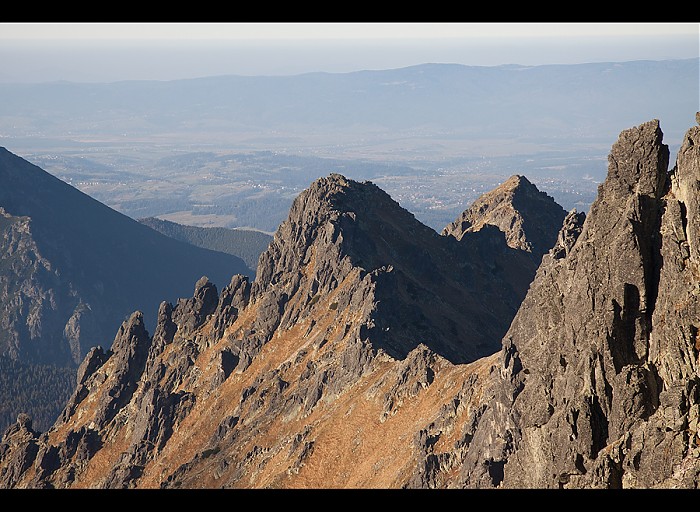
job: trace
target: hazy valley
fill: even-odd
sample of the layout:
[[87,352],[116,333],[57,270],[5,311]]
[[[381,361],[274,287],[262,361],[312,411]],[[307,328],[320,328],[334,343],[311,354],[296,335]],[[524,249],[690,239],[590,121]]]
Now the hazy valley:
[[381,186],[422,221],[439,231],[478,197],[514,174],[523,174],[567,209],[587,210],[603,178],[609,142],[620,130],[651,118],[663,119],[668,137],[678,141],[698,105],[698,61],[648,61],[557,66],[495,66],[426,65],[400,69],[339,74],[316,73],[287,77],[243,77],[227,76],[166,82],[136,81],[105,84],[0,84],[0,143],[95,198],[133,218],[156,216],[179,223],[203,226],[248,227],[272,233],[286,215],[293,198],[317,178],[335,171],[357,180],[369,179]]

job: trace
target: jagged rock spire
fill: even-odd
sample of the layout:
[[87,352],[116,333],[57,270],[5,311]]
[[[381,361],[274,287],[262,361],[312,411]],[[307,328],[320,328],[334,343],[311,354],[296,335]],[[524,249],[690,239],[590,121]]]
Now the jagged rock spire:
[[542,265],[504,340],[499,376],[493,384],[493,401],[472,438],[472,452],[465,455],[462,476],[464,485],[483,483],[484,467],[477,462],[486,458],[501,470],[491,484],[507,487],[693,487],[700,473],[698,441],[697,326],[700,322],[697,288],[700,283],[695,262],[686,242],[700,220],[696,214],[689,214],[698,192],[698,127],[691,128],[679,153],[677,167],[668,174],[668,148],[663,142],[658,119],[622,132],[610,153],[608,175],[581,229],[575,229],[565,251],[557,246]]

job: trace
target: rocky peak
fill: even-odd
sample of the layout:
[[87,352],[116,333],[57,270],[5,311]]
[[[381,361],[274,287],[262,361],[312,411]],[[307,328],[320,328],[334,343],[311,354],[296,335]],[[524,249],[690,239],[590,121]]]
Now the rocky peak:
[[[658,121],[651,121],[621,133],[609,156],[608,175],[586,219],[581,233],[568,255],[538,275],[524,304],[539,301],[547,306],[517,315],[503,344],[516,351],[523,369],[523,388],[515,400],[514,408],[522,417],[522,445],[506,466],[505,479],[507,485],[556,487],[561,484],[607,486],[622,486],[621,475],[604,466],[614,464],[609,457],[599,456],[605,447],[623,441],[625,433],[648,418],[658,406],[660,389],[655,366],[648,358],[653,313],[659,285],[660,243],[659,231],[663,207],[661,199],[667,182],[668,148],[663,143]],[[549,452],[554,470],[548,475],[518,475],[518,469],[528,465],[527,437],[532,433],[560,435],[573,427],[577,434],[562,448],[555,447]],[[547,357],[542,357],[544,345]]]
[[209,281],[207,277],[204,276],[195,283],[194,293],[191,298],[182,298],[178,299],[177,306],[174,311],[172,321],[178,325],[179,329],[190,333],[205,322],[209,315],[213,313],[218,304],[219,298],[217,289],[215,285]]
[[487,225],[496,226],[504,233],[509,246],[529,252],[538,264],[542,256],[551,249],[556,240],[556,233],[559,229],[566,214],[565,210],[548,195],[541,191],[524,176],[514,175],[493,190],[482,195],[452,223],[443,229],[442,234],[461,240],[466,233],[479,231]]
[[[411,213],[402,208],[387,194],[373,183],[350,180],[336,173],[315,181],[294,200],[287,219],[279,227],[270,246],[261,258],[257,272],[256,289],[265,289],[280,282],[282,274],[295,271],[315,257],[321,257],[327,254],[316,254],[321,250],[334,252],[334,259],[342,260],[347,257],[352,265],[357,265],[369,272],[391,263],[396,258],[402,256],[401,248],[391,244],[413,245],[406,235],[411,232],[420,239],[435,237],[434,231],[417,221]],[[381,232],[385,237],[376,237]],[[337,246],[337,251],[331,248]]]
[[[80,373],[82,382],[73,394],[70,404],[74,406],[85,396],[86,392],[81,386],[89,387],[88,381],[95,380],[95,373],[101,373],[98,381],[102,386],[102,394],[103,400],[99,401],[98,411],[95,416],[95,423],[104,428],[114,417],[131,399],[137,387],[139,379],[145,367],[151,343],[151,338],[145,327],[142,313],[137,311],[130,316],[121,326],[112,344],[111,350],[105,355],[99,350],[93,350],[86,359],[87,364],[81,365]],[[109,370],[105,371],[105,364],[109,359]]]
[[[371,331],[375,348],[380,347],[396,357],[403,357],[421,342],[454,361],[466,361],[494,352],[524,294],[536,268],[521,249],[513,249],[506,244],[502,233],[496,229],[483,231],[460,243],[442,236],[420,222],[382,190],[371,182],[360,183],[335,174],[316,181],[293,202],[288,219],[281,224],[268,249],[261,256],[251,297],[252,302],[260,301],[262,313],[255,329],[259,333],[290,328],[300,318],[310,316],[319,300],[339,293],[338,299],[329,304],[339,311],[350,306],[363,315],[362,339]],[[564,215],[555,226],[548,225],[554,241]]]
[[698,128],[692,127],[680,149],[676,168],[668,172],[668,148],[663,142],[658,119],[622,132],[610,152],[607,177],[582,226],[570,217],[557,245],[543,263],[504,340],[492,401],[473,440],[491,438],[494,429],[502,430],[496,442],[475,443],[475,452],[466,456],[462,474],[465,483],[483,482],[484,467],[476,463],[485,456],[501,469],[491,485],[506,487],[601,487],[695,487],[700,470],[698,463],[698,385],[696,336],[700,313],[697,291],[700,280],[695,259],[684,242],[690,229],[696,229],[700,219],[683,200],[697,197],[697,187],[690,195],[680,192],[687,186],[698,187]]

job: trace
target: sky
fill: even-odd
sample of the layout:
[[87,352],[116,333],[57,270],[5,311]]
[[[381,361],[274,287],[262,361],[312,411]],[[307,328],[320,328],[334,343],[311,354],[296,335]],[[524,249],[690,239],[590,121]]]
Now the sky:
[[512,64],[529,65],[693,58],[700,57],[700,23],[281,23],[0,23],[0,82],[35,82],[61,80],[95,82],[139,79],[166,80],[230,74],[247,75],[287,75],[318,71],[338,73],[372,69],[388,69],[426,63],[454,63],[477,66]]

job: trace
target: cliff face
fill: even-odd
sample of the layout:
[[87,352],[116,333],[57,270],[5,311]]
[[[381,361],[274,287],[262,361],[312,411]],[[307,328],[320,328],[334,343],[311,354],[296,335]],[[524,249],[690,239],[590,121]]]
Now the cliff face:
[[608,174],[585,221],[570,213],[556,246],[545,258],[506,336],[487,388],[484,411],[462,457],[457,486],[478,487],[485,486],[550,488],[697,487],[700,468],[698,438],[698,346],[696,342],[700,278],[693,246],[700,220],[697,205],[700,128],[690,128],[679,152],[677,165],[668,173],[668,152],[657,120],[624,131],[610,152]]
[[[507,246],[505,233],[493,225],[466,232],[461,240],[426,229],[375,186],[334,175],[317,181],[299,197],[259,263],[255,283],[236,275],[220,293],[207,279],[198,280],[191,298],[161,303],[155,332],[150,336],[138,311],[122,324],[110,351],[92,349],[79,368],[76,391],[52,429],[41,435],[24,415],[6,432],[0,444],[0,479],[3,487],[242,487],[424,487],[696,487],[700,470],[698,454],[697,329],[700,324],[697,296],[700,280],[696,242],[700,216],[700,127],[689,129],[672,172],[668,173],[668,152],[657,120],[624,131],[610,152],[608,174],[588,215],[569,212],[529,287],[514,286],[511,277],[532,270],[532,252]],[[525,296],[510,325],[495,324],[519,299]],[[502,327],[500,349],[488,351]]]
[[60,271],[42,254],[35,240],[31,218],[24,216],[13,216],[0,207],[0,255],[0,296],[3,307],[0,316],[0,344],[4,356],[16,361],[57,361],[64,364],[69,361],[80,362],[85,355],[81,341],[99,339],[100,332],[92,322],[90,307],[83,302],[70,282],[63,279]]
[[[668,150],[656,120],[623,132],[610,153],[608,175],[573,247],[565,258],[549,258],[540,269],[528,297],[504,339],[504,348],[513,358],[514,401],[512,414],[520,419],[515,436],[517,449],[505,467],[504,484],[508,486],[554,487],[558,486],[593,487],[650,486],[671,475],[667,464],[679,462],[682,454],[676,451],[666,462],[659,454],[670,448],[671,436],[663,432],[669,418],[663,418],[678,391],[661,369],[668,357],[678,362],[678,354],[654,350],[656,332],[654,323],[660,291],[674,282],[669,256],[679,245],[663,236],[664,209],[668,209]],[[535,459],[549,461],[524,474],[523,468],[531,466]],[[643,474],[653,468],[653,478]],[[523,368],[515,372],[515,360]],[[663,306],[663,316],[672,313]],[[661,281],[662,265],[665,279]]]

